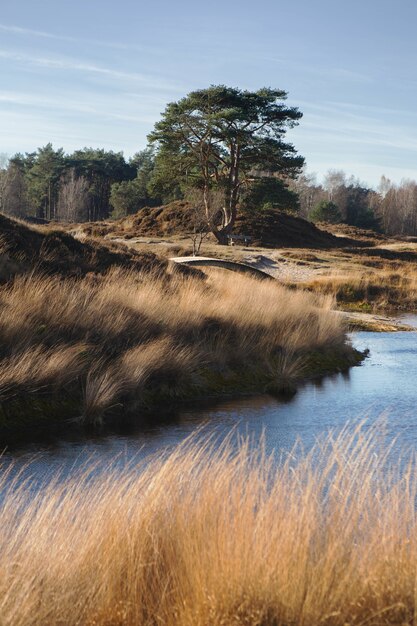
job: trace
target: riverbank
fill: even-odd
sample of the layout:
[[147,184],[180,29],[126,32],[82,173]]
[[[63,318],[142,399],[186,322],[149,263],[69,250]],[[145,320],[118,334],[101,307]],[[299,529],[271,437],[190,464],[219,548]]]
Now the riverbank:
[[174,404],[185,399],[245,392],[294,393],[298,380],[346,369],[364,358],[352,348],[346,338],[346,324],[332,309],[332,298],[288,290],[274,281],[263,282],[233,273],[224,273],[211,279],[196,275],[158,275],[114,268],[105,275],[88,275],[78,278],[47,277],[40,275],[20,276],[2,287],[0,297],[2,311],[0,377],[0,429],[7,430],[62,420],[73,420],[87,424],[98,424],[102,420],[155,409],[159,405]]

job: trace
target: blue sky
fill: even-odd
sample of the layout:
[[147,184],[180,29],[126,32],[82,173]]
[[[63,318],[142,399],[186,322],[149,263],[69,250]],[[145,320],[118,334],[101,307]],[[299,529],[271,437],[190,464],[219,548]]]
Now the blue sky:
[[123,151],[128,157],[146,145],[146,136],[168,101],[176,100],[192,90],[220,83],[250,89],[269,86],[289,91],[288,103],[299,107],[305,116],[288,137],[307,161],[308,170],[322,176],[329,168],[342,169],[375,186],[383,173],[394,181],[417,177],[417,49],[416,39],[417,3],[413,0],[292,0],[197,1],[125,0],[0,0],[0,152],[31,151],[48,142],[69,151],[85,145]]

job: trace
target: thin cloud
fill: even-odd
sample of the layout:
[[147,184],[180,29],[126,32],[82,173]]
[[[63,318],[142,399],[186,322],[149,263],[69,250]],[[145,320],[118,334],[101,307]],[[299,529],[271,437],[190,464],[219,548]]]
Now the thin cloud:
[[327,103],[316,103],[300,102],[304,115],[298,138],[305,138],[314,139],[321,144],[325,141],[344,144],[355,144],[379,148],[382,146],[403,151],[417,152],[417,131],[405,124],[397,123],[388,124],[384,119],[381,111],[374,107],[362,108],[344,103],[331,102]]
[[296,61],[292,61],[287,58],[272,57],[270,56],[266,57],[264,56],[260,58],[263,60],[285,66],[285,68],[301,72],[307,75],[318,76],[323,77],[327,79],[331,78],[339,81],[359,83],[370,83],[374,82],[374,78],[371,76],[358,71],[336,66],[319,66],[313,63],[307,64]]
[[52,34],[47,32],[29,29],[17,26],[8,25],[0,24],[0,30],[11,33],[20,35],[37,37],[70,42],[75,42],[78,40],[72,37]]
[[398,109],[385,107],[381,107],[373,105],[366,105],[341,101],[328,100],[318,103],[302,100],[298,100],[296,104],[304,110],[312,110],[327,113],[331,113],[339,116],[341,115],[348,116],[353,119],[365,119],[377,122],[380,118],[384,118],[387,114],[391,116],[406,116],[417,117],[417,111],[409,109]]
[[380,147],[383,146],[399,150],[403,152],[407,150],[411,152],[417,153],[417,138],[409,138],[403,135],[397,134],[394,129],[389,129],[386,134],[382,133],[377,133],[366,128],[357,126],[351,127],[344,126],[343,130],[336,124],[330,127],[324,123],[313,123],[305,124],[302,140],[308,139],[315,143],[320,142],[321,146],[328,140],[328,145],[334,147],[337,143],[339,147],[345,144],[356,144],[363,147],[368,146]]
[[108,98],[104,100],[101,98],[89,103],[84,100],[70,100],[66,97],[60,98],[54,98],[26,93],[4,92],[0,92],[0,106],[9,104],[19,106],[26,107],[30,109],[49,109],[55,112],[59,111],[73,113],[80,113],[93,116],[129,122],[153,124],[158,117],[158,110],[156,109],[148,113],[132,114],[128,112],[115,110],[117,107],[122,108],[126,106],[126,102],[121,102],[114,99],[109,103]]
[[36,57],[21,53],[11,52],[7,50],[0,50],[0,58],[10,60],[30,66],[42,67],[59,70],[68,70],[89,73],[106,76],[112,78],[130,81],[139,82],[148,88],[167,91],[183,92],[184,88],[171,82],[161,78],[156,78],[135,72],[127,72],[70,59],[43,57]]
[[[86,39],[31,29],[26,28],[14,25],[0,24],[0,31],[22,36],[40,38],[58,41],[70,43],[82,43],[115,49],[128,50],[144,50],[144,47],[136,45],[117,42],[97,40],[95,39]],[[153,53],[158,52],[158,47],[151,50]]]
[[388,114],[391,115],[408,115],[413,117],[417,116],[417,111],[410,109],[401,109],[395,108],[383,107],[372,105],[366,105],[341,101],[333,101],[329,100],[328,104],[338,110],[345,109],[362,112],[369,113],[384,115]]

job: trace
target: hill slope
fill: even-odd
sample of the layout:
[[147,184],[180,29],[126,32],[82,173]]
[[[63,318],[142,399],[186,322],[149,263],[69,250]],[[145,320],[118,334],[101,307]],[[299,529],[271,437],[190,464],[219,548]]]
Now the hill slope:
[[60,230],[49,230],[27,225],[22,222],[14,220],[0,214],[0,281],[4,282],[14,275],[36,270],[46,274],[57,274],[63,276],[83,276],[90,272],[103,273],[113,266],[117,266],[135,270],[165,272],[167,265],[167,261],[150,252],[142,253],[135,252],[126,248],[95,241],[89,241],[81,242],[69,234]]
[[[335,248],[353,244],[352,240],[342,237],[337,237],[328,232],[321,230],[306,220],[273,210],[249,213],[241,213],[236,222],[234,233],[250,235],[254,244],[266,247],[288,247]],[[162,237],[177,235],[182,235],[192,232],[194,213],[190,204],[184,201],[175,201],[166,205],[152,208],[146,207],[142,209],[135,214],[111,223],[90,224],[83,227],[85,233],[95,235],[113,234],[117,236],[132,237],[141,237],[145,236]]]

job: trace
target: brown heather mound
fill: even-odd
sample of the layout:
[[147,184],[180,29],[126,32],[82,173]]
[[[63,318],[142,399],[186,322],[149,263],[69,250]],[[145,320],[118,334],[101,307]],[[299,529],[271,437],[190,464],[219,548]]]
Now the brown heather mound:
[[356,241],[358,245],[376,245],[380,242],[389,241],[390,237],[382,233],[378,233],[371,229],[366,229],[351,225],[338,223],[334,224],[320,222],[318,225],[320,229],[330,233],[338,237],[350,238]]
[[192,224],[194,214],[190,204],[185,201],[175,201],[164,206],[150,208],[148,207],[143,208],[134,215],[121,220],[121,229],[131,230],[133,236],[164,236],[178,234],[186,234],[193,230]]
[[39,272],[70,277],[81,277],[91,272],[98,273],[103,273],[114,266],[141,271],[151,271],[159,273],[165,273],[167,266],[167,262],[152,253],[138,253],[113,244],[110,245],[95,241],[88,241],[80,242],[71,235],[60,230],[49,230],[25,224],[0,214],[0,281],[4,282],[13,276],[35,269]]
[[[238,217],[234,231],[237,234],[251,235],[254,244],[266,247],[293,247],[328,248],[343,247],[349,245],[354,245],[354,241],[341,237],[337,237],[328,232],[321,230],[306,220],[272,210],[267,211],[248,213],[241,213]],[[102,236],[110,233],[128,238],[148,236],[155,237],[161,237],[186,234],[192,231],[193,211],[190,204],[185,201],[175,201],[164,206],[151,208],[145,207],[135,214],[110,224],[90,224],[83,227],[83,231],[89,235],[96,236]]]
[[342,237],[337,237],[330,233],[320,229],[310,222],[304,219],[273,210],[265,210],[251,213],[241,213],[236,220],[235,232],[239,234],[246,234],[251,236],[254,244],[265,247],[285,247],[323,249],[343,247],[356,244],[353,240]]

